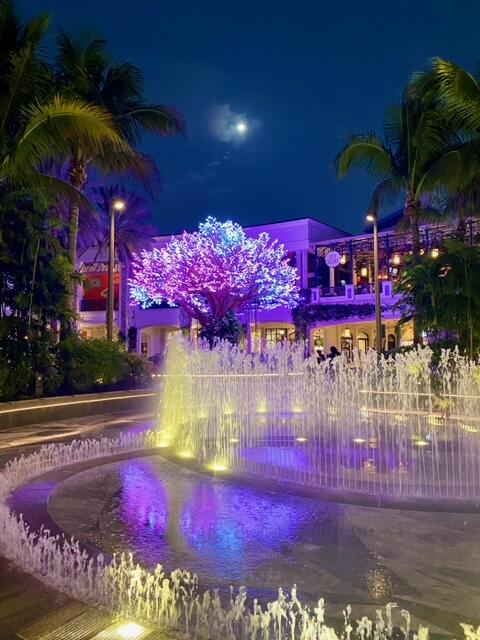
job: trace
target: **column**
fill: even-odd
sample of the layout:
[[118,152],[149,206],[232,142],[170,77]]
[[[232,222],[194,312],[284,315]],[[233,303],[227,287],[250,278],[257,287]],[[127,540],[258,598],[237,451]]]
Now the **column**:
[[329,267],[329,286],[330,288],[334,288],[335,286],[335,268],[333,267]]

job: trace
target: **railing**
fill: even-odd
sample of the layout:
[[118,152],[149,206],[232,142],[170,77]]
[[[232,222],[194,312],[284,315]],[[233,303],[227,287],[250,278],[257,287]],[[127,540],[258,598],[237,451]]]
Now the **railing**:
[[[311,300],[312,304],[321,304],[323,300],[327,299],[338,302],[342,299],[349,302],[361,297],[366,296],[372,297],[375,293],[375,286],[372,282],[360,285],[347,284],[333,287],[316,287],[311,289]],[[382,281],[381,286],[381,294],[382,298],[391,298],[394,294],[392,281]]]

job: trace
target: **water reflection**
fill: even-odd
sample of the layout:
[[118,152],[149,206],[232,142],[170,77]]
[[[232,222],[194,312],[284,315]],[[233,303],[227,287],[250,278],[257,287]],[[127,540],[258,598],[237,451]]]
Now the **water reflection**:
[[376,564],[349,526],[342,505],[304,499],[288,495],[258,490],[196,474],[159,472],[154,458],[127,461],[116,466],[120,488],[107,507],[110,516],[104,519],[104,525],[112,529],[112,538],[120,528],[121,549],[133,551],[139,560],[151,566],[161,562],[166,568],[187,567],[196,572],[204,582],[218,584],[248,584],[252,586],[269,586],[279,584],[289,587],[295,582],[306,591],[316,593],[321,585],[323,593],[334,593],[348,585],[350,592],[365,593],[366,577]]

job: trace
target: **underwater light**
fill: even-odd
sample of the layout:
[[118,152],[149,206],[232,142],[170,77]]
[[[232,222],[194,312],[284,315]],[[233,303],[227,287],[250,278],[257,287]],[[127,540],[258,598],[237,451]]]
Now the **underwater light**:
[[133,622],[121,624],[115,631],[117,636],[123,640],[136,640],[140,638],[146,634],[147,630],[144,626]]
[[227,466],[221,463],[217,462],[213,462],[207,465],[207,469],[214,472],[223,472],[228,470]]
[[184,459],[191,459],[195,457],[193,451],[189,450],[183,450],[177,453],[178,457],[180,457]]
[[429,445],[428,441],[423,439],[419,439],[414,442],[415,446],[421,447],[425,447]]

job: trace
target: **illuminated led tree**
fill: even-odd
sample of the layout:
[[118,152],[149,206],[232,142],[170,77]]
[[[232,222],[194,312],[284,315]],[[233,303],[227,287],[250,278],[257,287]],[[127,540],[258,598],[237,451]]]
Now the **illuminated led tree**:
[[289,265],[285,249],[266,233],[262,233],[256,238],[248,238],[241,226],[230,221],[222,223],[209,216],[196,233],[185,233],[178,238],[173,238],[164,248],[145,251],[133,262],[133,277],[130,282],[132,300],[145,308],[154,303],[166,302],[178,305],[190,316],[198,320],[202,327],[212,326],[249,308],[270,309],[280,306],[294,307],[298,299],[297,273],[295,268]]

